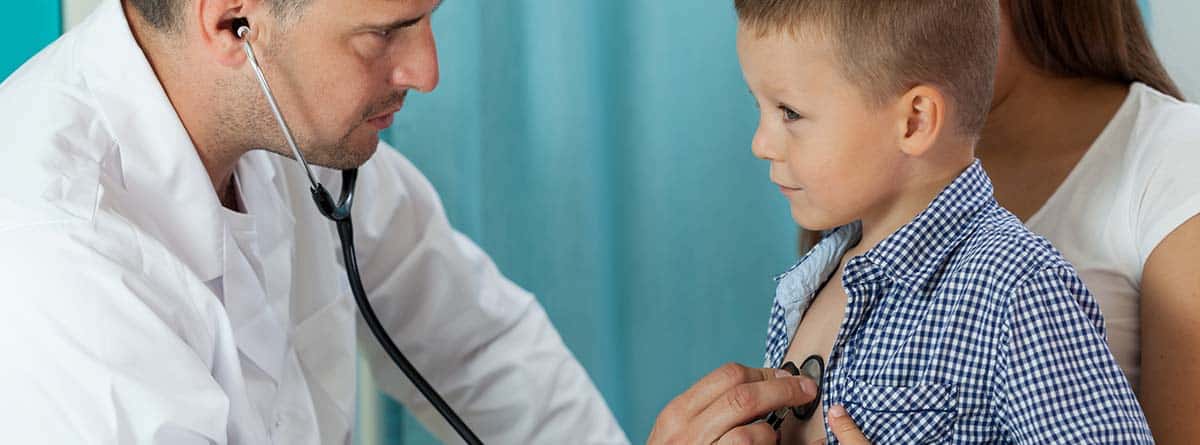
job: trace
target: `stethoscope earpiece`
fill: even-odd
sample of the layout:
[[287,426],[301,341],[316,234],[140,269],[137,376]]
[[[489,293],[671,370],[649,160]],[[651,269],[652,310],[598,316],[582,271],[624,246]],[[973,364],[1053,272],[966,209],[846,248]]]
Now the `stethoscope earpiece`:
[[244,17],[234,18],[231,24],[231,28],[234,32],[237,37],[244,40],[250,31],[248,19]]

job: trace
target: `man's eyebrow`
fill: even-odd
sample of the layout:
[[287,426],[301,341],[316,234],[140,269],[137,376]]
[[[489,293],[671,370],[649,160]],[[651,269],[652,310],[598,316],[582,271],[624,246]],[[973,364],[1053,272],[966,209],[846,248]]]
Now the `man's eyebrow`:
[[414,18],[406,18],[387,23],[377,24],[369,24],[364,26],[363,28],[376,30],[395,30],[414,26],[426,17],[437,11],[441,6],[444,0],[440,0],[429,13],[418,16]]
[[361,28],[369,30],[388,31],[410,27],[415,25],[425,18],[424,14],[414,18],[407,18],[385,23],[372,23],[364,25]]

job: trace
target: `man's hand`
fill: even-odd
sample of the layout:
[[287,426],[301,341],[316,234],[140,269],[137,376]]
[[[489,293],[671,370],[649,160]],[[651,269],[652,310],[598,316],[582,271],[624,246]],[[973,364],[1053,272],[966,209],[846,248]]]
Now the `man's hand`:
[[793,376],[783,370],[750,368],[732,363],[723,366],[701,379],[690,388],[670,402],[661,412],[650,435],[647,445],[702,444],[737,444],[741,445],[776,444],[777,434],[768,424],[754,421],[767,413],[781,408],[802,405],[812,400],[817,388],[814,382],[804,376]]

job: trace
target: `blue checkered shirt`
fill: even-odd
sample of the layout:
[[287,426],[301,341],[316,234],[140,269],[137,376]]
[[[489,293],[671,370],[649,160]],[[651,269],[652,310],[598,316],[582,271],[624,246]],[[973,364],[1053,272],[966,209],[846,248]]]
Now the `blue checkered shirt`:
[[[953,443],[1153,443],[1150,432],[1134,394],[1107,347],[1099,308],[1073,269],[1047,241],[1027,230],[1018,219],[995,202],[990,182],[977,160],[934,199],[926,210],[863,255],[848,260],[842,277],[848,303],[822,380],[824,413],[834,404],[842,404],[867,436],[876,444]],[[856,223],[833,230],[790,270],[779,277],[768,333],[766,366],[778,368],[804,311],[821,286],[834,273],[846,251],[857,243],[862,227]],[[827,426],[827,441],[837,443]]]

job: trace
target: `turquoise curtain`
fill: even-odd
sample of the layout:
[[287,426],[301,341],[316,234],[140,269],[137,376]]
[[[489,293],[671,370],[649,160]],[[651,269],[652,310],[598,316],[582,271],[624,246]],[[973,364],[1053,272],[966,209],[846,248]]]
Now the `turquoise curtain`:
[[[442,83],[434,93],[413,97],[385,137],[428,175],[443,196],[451,222],[485,248],[508,276],[537,295],[567,343],[588,370],[634,443],[644,441],[661,406],[699,377],[727,361],[759,364],[775,275],[795,258],[795,231],[786,204],[767,179],[767,165],[752,156],[749,146],[757,116],[738,69],[734,40],[736,21],[730,0],[446,1],[433,20],[440,47]],[[426,443],[432,440],[391,404],[385,443]]]

